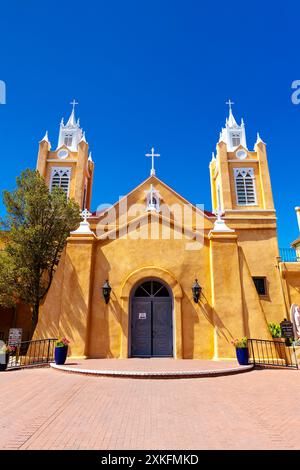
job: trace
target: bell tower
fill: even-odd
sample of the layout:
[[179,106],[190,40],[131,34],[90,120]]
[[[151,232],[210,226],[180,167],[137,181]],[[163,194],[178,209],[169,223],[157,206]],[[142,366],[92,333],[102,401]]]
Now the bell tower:
[[45,179],[50,191],[55,187],[60,187],[64,190],[68,197],[73,198],[79,204],[81,209],[90,209],[94,169],[94,165],[86,138],[82,128],[80,126],[79,119],[76,120],[75,113],[76,100],[71,103],[72,107],[71,115],[65,125],[63,118],[60,124],[58,143],[56,150],[51,150],[51,144],[48,137],[48,131],[39,143],[39,148],[37,162],[37,169]]
[[241,119],[241,124],[237,124],[232,112],[232,103],[229,99],[229,116],[226,120],[225,126],[220,133],[220,138],[216,148],[216,154],[213,153],[211,161],[209,165],[210,173],[211,187],[212,207],[214,211],[219,210],[223,211],[227,215],[233,213],[246,214],[251,212],[274,211],[274,206],[267,157],[266,146],[258,134],[253,152],[248,149],[246,141],[246,131],[244,121]]

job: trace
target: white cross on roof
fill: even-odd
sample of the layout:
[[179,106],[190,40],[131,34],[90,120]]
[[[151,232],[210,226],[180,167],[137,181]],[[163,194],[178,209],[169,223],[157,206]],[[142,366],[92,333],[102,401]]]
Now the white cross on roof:
[[147,157],[151,157],[152,159],[152,166],[150,174],[151,176],[154,175],[155,175],[154,161],[154,157],[158,157],[161,155],[159,154],[155,154],[154,147],[152,147],[151,151],[152,152],[144,155]]

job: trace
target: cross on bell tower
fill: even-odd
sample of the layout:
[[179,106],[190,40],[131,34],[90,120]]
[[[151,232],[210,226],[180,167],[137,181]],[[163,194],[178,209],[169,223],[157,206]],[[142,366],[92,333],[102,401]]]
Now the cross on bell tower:
[[230,113],[232,110],[232,105],[236,104],[229,99],[226,103],[229,107]]
[[75,110],[75,106],[79,104],[74,98],[72,102],[69,103],[74,107],[72,109],[73,113]]

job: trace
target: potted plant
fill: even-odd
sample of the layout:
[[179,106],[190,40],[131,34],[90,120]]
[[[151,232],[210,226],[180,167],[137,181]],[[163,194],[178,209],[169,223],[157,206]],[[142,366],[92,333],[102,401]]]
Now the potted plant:
[[15,347],[4,344],[1,346],[0,347],[0,371],[4,371],[6,370],[8,365],[9,359],[10,354],[15,350]]
[[274,342],[275,350],[277,353],[279,358],[286,360],[285,342],[285,338],[282,338],[282,334],[280,325],[276,323],[268,323],[268,327]]
[[242,365],[248,365],[249,361],[249,354],[247,341],[247,337],[242,337],[244,338],[232,340],[232,343],[234,346],[236,350],[236,356],[239,364]]
[[273,339],[277,338],[281,338],[281,328],[279,324],[273,323],[268,323],[268,327],[270,332]]
[[56,340],[55,349],[55,355],[54,353],[55,363],[58,365],[63,365],[65,362],[67,357],[68,349],[68,345],[70,341],[66,338],[65,337],[61,339],[57,341]]

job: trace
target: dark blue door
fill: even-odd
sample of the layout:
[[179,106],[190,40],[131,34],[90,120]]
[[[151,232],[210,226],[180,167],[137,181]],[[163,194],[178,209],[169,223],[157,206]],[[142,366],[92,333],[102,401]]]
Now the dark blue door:
[[147,299],[134,299],[132,304],[131,327],[131,356],[146,357],[151,357],[151,302]]
[[173,356],[173,342],[172,319],[172,310],[171,299],[167,298],[158,298],[153,301],[152,306],[152,356],[161,357],[168,357]]
[[136,289],[134,298],[132,299],[131,310],[131,357],[173,357],[173,351],[172,309],[172,303],[167,288],[162,284],[157,281],[147,281],[142,284]]

